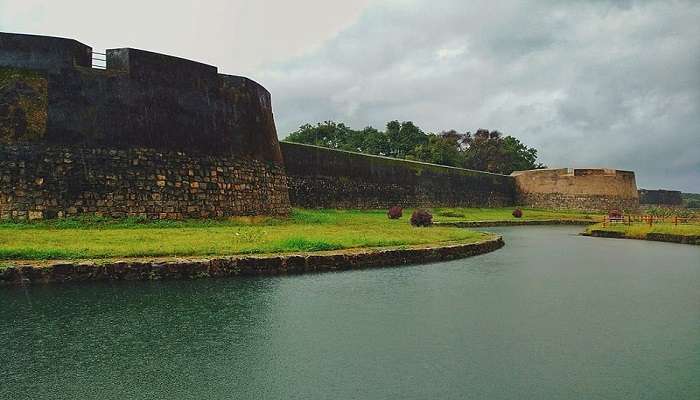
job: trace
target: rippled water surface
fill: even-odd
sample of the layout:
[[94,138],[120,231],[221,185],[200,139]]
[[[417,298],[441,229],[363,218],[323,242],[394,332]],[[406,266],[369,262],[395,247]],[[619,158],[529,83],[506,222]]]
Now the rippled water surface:
[[93,284],[0,289],[0,399],[315,399],[700,399],[700,247],[628,240],[577,237],[578,227],[521,227],[492,229],[504,235],[506,247],[494,253],[464,260],[420,266],[275,278]]

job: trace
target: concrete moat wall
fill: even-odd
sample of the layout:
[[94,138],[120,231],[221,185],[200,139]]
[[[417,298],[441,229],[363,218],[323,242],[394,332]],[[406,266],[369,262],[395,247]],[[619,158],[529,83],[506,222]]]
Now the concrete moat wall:
[[347,208],[366,209],[387,208],[394,205],[413,207],[495,207],[512,205],[514,201],[514,181],[511,177],[483,172],[342,151],[301,144],[282,142],[281,147],[285,163],[292,206],[312,208]]
[[639,206],[639,200],[634,173],[630,171],[623,171],[611,169],[564,169],[546,169],[514,172],[511,176],[515,178],[517,189],[517,203],[527,207],[609,211],[613,209],[628,210],[636,210]]
[[242,77],[218,74],[216,67],[192,61],[136,49],[114,49],[106,51],[106,69],[91,68],[92,49],[74,40],[41,36],[0,33],[0,215],[4,218],[36,218],[93,213],[116,216],[143,215],[153,218],[206,217],[251,214],[287,214],[289,206],[285,177],[268,91],[252,80]]

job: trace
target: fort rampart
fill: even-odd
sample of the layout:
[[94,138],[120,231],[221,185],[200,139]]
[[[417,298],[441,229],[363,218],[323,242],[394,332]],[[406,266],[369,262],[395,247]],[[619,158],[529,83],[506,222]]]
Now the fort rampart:
[[634,173],[630,171],[623,171],[612,169],[579,169],[564,168],[560,169],[546,169],[514,172],[511,176],[515,177],[516,187],[516,202],[521,205],[532,207],[589,210],[636,210],[639,206],[639,200]]
[[281,146],[285,163],[292,206],[319,208],[356,208],[361,209],[386,208],[395,205],[410,207],[495,207],[512,205],[514,200],[514,183],[511,177],[471,170],[328,149],[314,146],[283,142]]

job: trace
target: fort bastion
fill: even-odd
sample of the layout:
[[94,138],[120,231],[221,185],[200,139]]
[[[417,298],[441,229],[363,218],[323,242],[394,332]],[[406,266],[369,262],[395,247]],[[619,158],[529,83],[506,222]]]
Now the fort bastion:
[[516,202],[521,205],[538,208],[550,208],[592,210],[636,210],[639,206],[639,199],[634,172],[602,168],[593,169],[587,168],[563,168],[559,169],[544,169],[524,171],[517,171],[511,174],[516,184]]
[[106,68],[92,68],[92,48],[74,40],[41,36],[0,33],[0,213],[2,218],[32,219],[80,215],[86,213],[117,217],[138,216],[153,218],[199,218],[257,214],[286,214],[289,209],[287,186],[268,91],[256,82],[243,77],[219,74],[216,67],[175,57],[129,48],[106,50]]

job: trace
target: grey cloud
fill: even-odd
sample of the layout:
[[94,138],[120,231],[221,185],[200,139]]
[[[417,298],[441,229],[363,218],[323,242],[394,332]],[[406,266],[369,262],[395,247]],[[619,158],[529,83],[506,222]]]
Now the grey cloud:
[[356,23],[313,52],[261,71],[260,78],[273,94],[277,122],[282,136],[306,121],[340,120],[357,127],[369,125],[381,126],[389,119],[412,120],[426,130],[492,128],[509,133],[540,149],[541,160],[553,166],[607,166],[636,170],[639,186],[672,188],[700,192],[700,26],[700,3],[677,1],[571,2],[499,2],[487,5],[460,1],[419,1],[408,3],[395,2],[369,8]]

